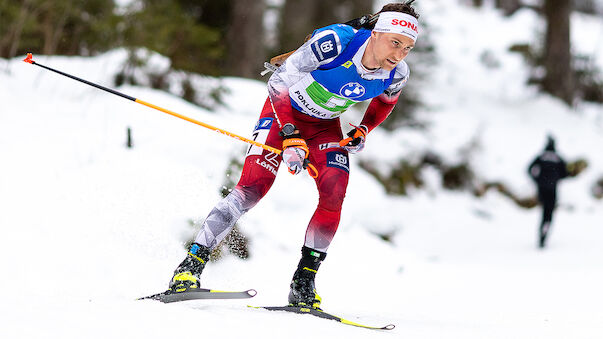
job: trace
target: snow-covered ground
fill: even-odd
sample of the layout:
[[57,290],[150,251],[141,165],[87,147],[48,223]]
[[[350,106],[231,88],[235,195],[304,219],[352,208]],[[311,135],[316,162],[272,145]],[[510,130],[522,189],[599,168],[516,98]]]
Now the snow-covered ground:
[[[591,198],[590,187],[603,173],[603,107],[583,104],[572,110],[524,85],[527,71],[519,56],[506,52],[510,43],[534,41],[543,23],[526,10],[506,19],[491,9],[474,10],[443,0],[420,3],[423,16],[431,23],[439,60],[421,91],[428,105],[418,115],[430,124],[425,134],[403,129],[390,134],[377,130],[370,135],[365,152],[352,160],[352,174],[340,228],[316,281],[325,309],[356,321],[377,325],[396,324],[394,331],[376,332],[311,317],[249,309],[245,305],[285,305],[289,281],[297,263],[307,222],[317,201],[314,184],[307,175],[291,176],[282,168],[271,193],[238,223],[250,240],[251,259],[243,260],[228,256],[206,268],[202,282],[208,287],[222,289],[257,289],[258,295],[251,300],[197,301],[169,305],[134,299],[165,289],[173,271],[185,254],[182,244],[196,232],[188,220],[202,220],[219,198],[229,160],[242,157],[247,145],[189,123],[16,60],[1,60],[0,90],[0,288],[6,293],[0,305],[0,337],[7,338],[162,338],[186,335],[213,338],[378,338],[601,338],[603,334],[603,245],[603,202]],[[590,166],[578,177],[564,181],[560,187],[560,203],[547,250],[535,248],[539,209],[523,210],[493,190],[480,200],[466,193],[444,191],[435,172],[425,171],[426,188],[404,197],[387,196],[379,184],[357,166],[358,157],[384,163],[432,150],[454,163],[471,141],[479,146],[469,155],[480,179],[502,181],[523,197],[535,193],[525,171],[530,160],[542,149],[548,131],[557,135],[559,152],[569,160],[586,157]],[[263,82],[226,78],[229,106],[213,114],[160,91],[127,86],[118,89],[124,93],[248,137],[267,94]],[[34,57],[35,61],[108,86],[126,54],[118,50],[94,58]],[[603,31],[602,19],[573,20],[582,34],[574,34],[577,48],[594,51],[597,31]],[[491,69],[478,61],[485,51],[500,65]],[[127,126],[133,130],[134,149],[125,148]],[[393,233],[392,243],[382,241],[375,233]],[[603,68],[603,51],[599,48],[596,62]],[[360,113],[351,111],[347,117],[352,122]]]

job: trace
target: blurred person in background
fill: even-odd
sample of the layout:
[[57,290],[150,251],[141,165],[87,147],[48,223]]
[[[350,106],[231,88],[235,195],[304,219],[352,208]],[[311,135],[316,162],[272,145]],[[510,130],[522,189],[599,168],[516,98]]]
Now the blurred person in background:
[[539,248],[545,248],[547,237],[550,229],[557,198],[557,185],[560,180],[568,176],[567,166],[565,160],[556,152],[554,139],[550,134],[547,139],[547,143],[543,152],[536,157],[528,167],[528,173],[537,185],[538,195],[538,199],[542,207],[542,217],[539,229],[539,240],[538,244]]

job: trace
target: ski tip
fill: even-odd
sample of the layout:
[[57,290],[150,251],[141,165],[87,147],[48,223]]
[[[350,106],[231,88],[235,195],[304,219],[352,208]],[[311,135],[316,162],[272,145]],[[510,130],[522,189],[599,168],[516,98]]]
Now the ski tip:
[[156,294],[142,297],[135,299],[138,300],[151,300],[162,301],[161,298],[162,296],[167,294],[170,291],[166,291],[166,292]]
[[34,63],[33,58],[33,57],[32,53],[27,53],[27,55],[25,59],[22,61],[32,64]]
[[252,297],[256,296],[257,295],[257,291],[255,289],[251,289],[246,291],[249,296]]

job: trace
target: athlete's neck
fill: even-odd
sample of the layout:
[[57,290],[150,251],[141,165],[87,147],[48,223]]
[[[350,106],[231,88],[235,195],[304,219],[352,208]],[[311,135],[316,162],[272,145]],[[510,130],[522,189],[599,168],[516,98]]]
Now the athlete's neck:
[[374,71],[380,68],[378,63],[376,61],[373,53],[372,52],[373,48],[372,43],[373,43],[372,39],[370,39],[366,47],[361,60],[362,66],[365,68],[369,71]]

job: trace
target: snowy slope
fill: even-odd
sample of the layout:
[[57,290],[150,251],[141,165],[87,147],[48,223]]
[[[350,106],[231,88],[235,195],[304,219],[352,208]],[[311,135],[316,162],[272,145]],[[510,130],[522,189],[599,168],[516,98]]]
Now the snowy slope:
[[[195,233],[188,219],[202,220],[219,198],[229,160],[243,155],[246,145],[197,126],[16,60],[0,60],[0,83],[0,265],[2,290],[9,292],[0,304],[0,336],[6,338],[161,338],[188,335],[216,338],[330,338],[600,338],[603,334],[603,297],[599,286],[603,285],[602,202],[590,197],[590,185],[603,174],[603,108],[585,104],[572,110],[524,85],[527,72],[518,56],[505,52],[510,43],[532,41],[542,23],[529,12],[521,12],[507,20],[493,10],[472,10],[443,0],[421,3],[423,15],[432,25],[440,62],[422,91],[428,107],[418,114],[430,124],[425,134],[403,129],[390,134],[376,130],[361,157],[382,162],[432,149],[454,162],[471,139],[481,145],[470,157],[481,178],[503,181],[523,196],[535,192],[524,172],[528,162],[542,148],[548,130],[558,137],[559,151],[569,159],[587,158],[590,166],[580,177],[563,182],[549,249],[536,250],[536,228],[540,211],[519,209],[509,200],[491,191],[481,200],[462,193],[441,190],[436,173],[424,172],[429,187],[405,197],[391,197],[353,161],[350,184],[339,230],[316,281],[325,309],[370,324],[397,324],[393,332],[375,332],[308,317],[247,309],[246,305],[284,305],[289,281],[298,260],[306,225],[316,203],[314,183],[307,175],[291,176],[283,168],[267,197],[238,223],[251,240],[251,258],[245,261],[229,256],[207,267],[202,283],[218,289],[258,289],[254,300],[191,302],[167,305],[135,298],[165,289],[173,271],[184,255],[183,243]],[[118,89],[124,93],[248,137],[267,94],[263,82],[229,78],[223,80],[230,89],[229,107],[213,114],[160,91],[128,86]],[[111,87],[112,76],[126,56],[122,50],[91,58],[35,57],[36,61]],[[494,69],[482,66],[478,58],[488,49],[501,65]],[[581,20],[587,33],[603,27],[601,20]],[[124,148],[127,126],[133,129],[134,149]],[[393,232],[393,242],[383,242],[374,232]],[[592,48],[586,40],[579,40],[576,45]],[[446,25],[453,18],[459,25]],[[360,113],[349,112],[351,120]]]

